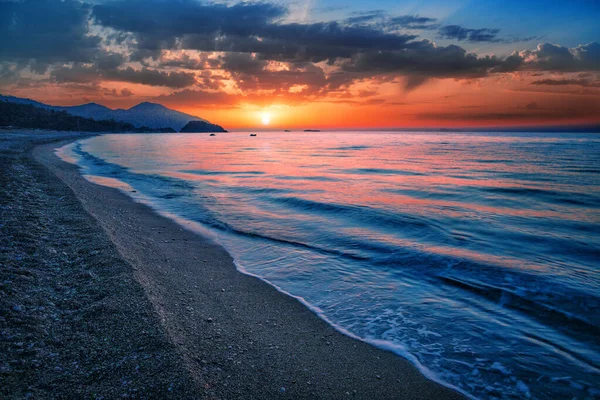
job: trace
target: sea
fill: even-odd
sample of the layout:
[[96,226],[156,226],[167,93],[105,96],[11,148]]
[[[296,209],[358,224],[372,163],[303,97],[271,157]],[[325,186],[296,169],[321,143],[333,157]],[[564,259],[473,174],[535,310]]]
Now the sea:
[[600,134],[553,133],[401,132],[253,132],[233,132],[215,134],[108,134],[74,142],[57,151],[62,158],[78,165],[88,180],[117,188],[188,228],[217,241],[232,255],[239,270],[265,281],[299,300],[339,331],[406,358],[430,378],[476,399],[600,399]]

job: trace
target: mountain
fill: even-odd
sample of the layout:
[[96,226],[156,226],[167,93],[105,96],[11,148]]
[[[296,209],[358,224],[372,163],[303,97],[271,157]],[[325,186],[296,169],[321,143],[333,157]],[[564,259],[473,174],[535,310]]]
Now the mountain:
[[6,102],[10,102],[14,103],[31,105],[42,108],[51,109],[54,107],[31,99],[26,98],[22,98],[11,96],[6,96],[0,95],[0,101]]
[[183,127],[180,132],[198,133],[203,132],[228,132],[220,126],[215,124],[209,123],[205,121],[191,121]]
[[170,128],[162,129],[153,129],[146,127],[137,127],[128,123],[111,120],[98,120],[71,115],[65,111],[61,111],[50,108],[37,106],[34,102],[20,102],[4,101],[4,99],[0,99],[0,127],[34,129],[40,129],[62,131],[97,132],[112,132],[116,133],[127,132],[176,132]]
[[143,102],[128,109],[118,109],[114,110],[95,103],[91,103],[78,106],[66,107],[59,107],[71,114],[88,118],[97,119],[113,119],[119,121],[130,123],[137,127],[144,126],[156,129],[157,128],[169,127],[177,131],[181,130],[189,121],[200,121],[209,122],[198,117],[173,110],[159,104],[147,102]]
[[166,128],[170,128],[176,131],[181,130],[189,121],[200,121],[210,124],[210,122],[195,116],[170,109],[160,104],[145,102],[139,104],[128,109],[113,109],[94,103],[66,107],[62,106],[52,106],[29,99],[20,98],[12,96],[4,96],[0,95],[0,101],[34,105],[34,106],[59,111],[65,111],[71,115],[98,120],[112,120],[129,123],[138,128],[144,126],[154,129]]
[[96,103],[88,103],[76,106],[64,107],[56,106],[52,108],[54,109],[67,112],[72,115],[99,120],[107,119],[111,119],[112,115],[115,111],[109,108]]

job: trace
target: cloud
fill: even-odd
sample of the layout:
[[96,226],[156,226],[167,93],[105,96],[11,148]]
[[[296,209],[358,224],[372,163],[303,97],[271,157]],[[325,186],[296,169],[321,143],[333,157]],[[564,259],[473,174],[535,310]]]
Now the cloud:
[[425,30],[434,29],[438,26],[434,23],[437,21],[435,18],[422,17],[418,15],[404,15],[402,16],[392,17],[388,22],[393,26],[400,27],[408,29]]
[[75,83],[98,82],[102,80],[126,82],[155,86],[163,86],[173,88],[182,88],[190,86],[196,83],[195,74],[183,72],[166,72],[150,69],[145,67],[139,70],[129,67],[122,69],[103,69],[93,66],[88,66],[76,64],[70,67],[60,67],[51,71],[51,77],[55,82],[62,83]]
[[522,108],[529,110],[536,110],[540,108],[537,102],[532,102],[527,104]]
[[184,89],[171,94],[159,96],[152,99],[153,102],[158,102],[167,106],[176,108],[193,104],[197,107],[215,107],[232,108],[237,106],[237,105],[243,97],[239,95],[232,95],[222,92],[214,92],[199,90]]
[[407,88],[411,89],[419,85],[429,78],[476,78],[486,76],[494,68],[501,68],[506,61],[495,57],[479,57],[455,45],[445,46],[438,46],[429,41],[422,41],[418,47],[396,51],[384,52],[373,52],[359,53],[350,60],[341,63],[342,69],[352,72],[365,72],[385,74],[401,74],[407,76]]
[[215,68],[219,66],[219,61],[214,58],[209,58],[209,53],[200,53],[196,58],[186,53],[181,54],[177,54],[174,56],[165,57],[162,53],[160,58],[156,60],[159,65],[163,67],[173,67],[186,69],[201,70]]
[[372,10],[374,11],[362,12],[356,12],[352,13],[352,16],[344,20],[344,24],[351,25],[374,25],[383,30],[388,30],[388,31],[400,29],[425,30],[436,29],[438,25],[434,24],[438,19],[426,17],[422,17],[418,15],[410,15],[392,16],[385,11],[381,10]]
[[345,21],[346,24],[353,25],[357,25],[371,23],[375,21],[380,20],[387,17],[387,13],[383,10],[374,10],[366,12],[353,12],[351,17],[348,17]]
[[23,63],[28,63],[33,59],[37,62],[36,71],[44,72],[48,64],[56,62],[88,62],[94,58],[99,50],[101,38],[90,33],[88,24],[91,6],[87,4],[71,0],[26,0],[21,2],[0,2],[0,56],[3,61],[13,61]]
[[[523,37],[511,35],[507,37],[499,37],[500,29],[494,28],[488,28],[472,29],[457,25],[447,25],[439,28],[438,33],[438,38],[477,43],[487,42],[492,43],[511,43],[526,42],[534,40],[539,40],[542,38],[538,36],[531,36]],[[437,28],[437,25],[431,25],[431,29]]]
[[428,112],[417,114],[420,119],[444,121],[521,121],[525,123],[529,122],[546,121],[564,121],[568,120],[597,118],[600,101],[596,100],[591,101],[587,99],[579,97],[574,97],[570,98],[566,98],[562,101],[551,104],[540,104],[537,102],[532,102],[515,108],[501,109],[494,107],[492,112],[483,110],[478,112],[460,111],[462,112],[446,111],[440,111]]
[[560,86],[571,86],[594,87],[600,87],[600,82],[583,79],[543,79],[541,80],[537,80],[530,83],[533,85]]
[[[417,15],[393,15],[381,10],[350,14],[349,18],[338,21],[289,23],[288,9],[280,3],[256,2],[227,2],[209,3],[196,0],[97,0],[94,4],[68,0],[29,0],[4,2],[0,2],[0,81],[4,85],[26,84],[31,80],[67,85],[98,85],[107,80],[177,89],[177,100],[189,96],[217,99],[215,92],[227,87],[230,92],[240,91],[239,95],[227,95],[221,98],[226,105],[229,100],[268,102],[266,96],[283,97],[292,101],[304,101],[350,93],[353,85],[363,82],[403,82],[406,89],[411,90],[434,78],[473,79],[517,71],[540,72],[600,71],[600,45],[595,42],[571,48],[549,43],[539,44],[536,49],[516,51],[507,57],[473,54],[456,44],[442,46],[418,37],[424,30],[437,30],[440,37],[461,42],[478,43],[511,42],[519,39],[502,39],[498,29],[472,29],[457,25],[441,26],[435,18]],[[595,86],[581,77],[563,85]],[[544,79],[535,81],[534,85],[558,86],[564,83],[541,83]],[[179,89],[193,89],[190,93]]]
[[535,50],[527,50],[512,54],[515,57],[522,59],[522,69],[545,71],[577,72],[582,71],[596,71],[600,70],[600,44],[595,41],[585,45],[581,45],[574,48],[569,48],[554,44],[548,43],[539,44]]
[[164,86],[172,88],[182,88],[190,86],[196,83],[195,75],[191,73],[181,72],[165,72],[144,68],[140,70],[136,70],[131,67],[123,69],[115,69],[102,72],[102,77],[107,80],[127,82],[155,86]]
[[262,72],[267,64],[267,62],[256,57],[249,53],[227,53],[220,58],[221,63],[220,68],[236,73],[252,74]]
[[343,61],[340,65],[345,71],[380,74],[393,73],[405,75],[407,89],[415,88],[430,78],[460,78],[464,79],[484,77],[494,73],[505,73],[523,70],[546,71],[560,71],[571,72],[600,70],[600,44],[594,42],[573,48],[567,48],[547,43],[538,45],[536,50],[516,52],[505,58],[492,56],[480,57],[475,54],[466,52],[463,48],[455,45],[439,46],[432,42],[424,40],[418,46],[414,45],[409,49],[385,52],[381,51],[358,53],[348,61]]
[[335,21],[307,24],[278,22],[288,13],[284,7],[267,3],[241,3],[229,6],[222,4],[204,4],[190,0],[179,0],[175,1],[157,0],[144,1],[136,0],[114,2],[93,6],[94,19],[103,26],[132,33],[136,39],[138,48],[146,51],[146,55],[152,56],[161,49],[177,47],[202,51],[220,51],[250,53],[260,53],[265,59],[318,62],[343,57],[349,57],[357,51],[370,49],[389,50],[410,46],[409,42],[417,37],[413,35],[389,33],[377,28],[365,26],[346,26]]
[[463,27],[459,25],[448,25],[440,28],[438,33],[441,38],[448,39],[454,39],[459,41],[480,42],[497,42],[502,41],[497,36],[499,32],[499,29],[482,28],[483,29],[471,29]]
[[58,83],[79,83],[96,82],[100,80],[100,75],[97,69],[77,63],[69,67],[64,66],[53,69],[50,74],[52,80]]

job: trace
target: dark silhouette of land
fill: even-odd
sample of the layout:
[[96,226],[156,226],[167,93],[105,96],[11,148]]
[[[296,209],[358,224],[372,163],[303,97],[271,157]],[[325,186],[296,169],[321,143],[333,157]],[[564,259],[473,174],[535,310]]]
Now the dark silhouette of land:
[[57,111],[50,109],[43,108],[28,104],[0,101],[0,127],[5,128],[18,128],[39,129],[59,131],[102,132],[122,133],[127,132],[176,132],[170,128],[154,129],[143,126],[138,128],[131,124],[112,120],[97,120],[70,115],[65,111]]
[[209,123],[204,121],[191,121],[181,129],[181,132],[197,133],[200,132],[228,132],[219,125]]
[[49,110],[60,111],[64,111],[71,115],[97,120],[113,120],[130,124],[137,128],[158,129],[170,128],[174,131],[180,131],[189,121],[202,121],[207,123],[211,123],[199,117],[168,108],[160,104],[147,102],[143,102],[128,109],[111,109],[105,106],[95,103],[89,103],[73,106],[55,106],[39,102],[31,99],[12,96],[4,96],[0,95],[0,101],[22,104],[26,104]]

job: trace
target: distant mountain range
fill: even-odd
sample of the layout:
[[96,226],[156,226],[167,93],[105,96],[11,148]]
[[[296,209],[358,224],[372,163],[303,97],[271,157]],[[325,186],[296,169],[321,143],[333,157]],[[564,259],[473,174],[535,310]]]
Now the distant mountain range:
[[[129,123],[113,120],[98,120],[72,115],[64,111],[56,110],[22,102],[0,101],[0,128],[17,129],[38,129],[60,131],[97,132],[106,132],[121,133],[130,132],[149,133],[153,132],[172,133],[176,132],[171,128],[165,128],[155,129],[143,126],[138,128]],[[196,122],[206,124],[200,120]]]
[[218,127],[218,133],[225,130],[221,127],[211,123],[201,118],[195,116],[170,109],[162,105],[154,103],[146,102],[141,103],[128,109],[116,109],[114,110],[96,103],[91,103],[75,106],[66,107],[60,106],[53,106],[29,99],[10,96],[4,96],[0,95],[0,101],[30,105],[41,108],[57,111],[64,111],[72,115],[92,119],[97,121],[106,120],[112,120],[131,124],[137,128],[146,127],[153,129],[159,129],[170,128],[178,132],[191,121],[197,121],[201,122],[196,126],[204,127],[204,133],[209,129],[217,129],[212,127]]

